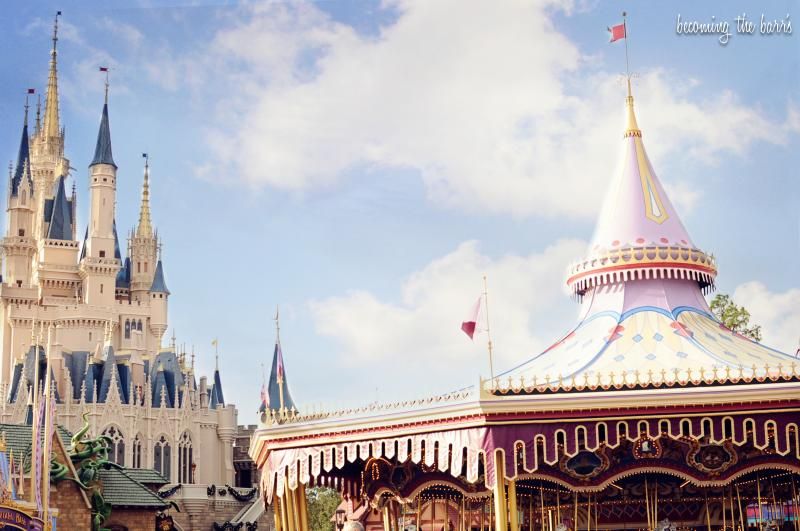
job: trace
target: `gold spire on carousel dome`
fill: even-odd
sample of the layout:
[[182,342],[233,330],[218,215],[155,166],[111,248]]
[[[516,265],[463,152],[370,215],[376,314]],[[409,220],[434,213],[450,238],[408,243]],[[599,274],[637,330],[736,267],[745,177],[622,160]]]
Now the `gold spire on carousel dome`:
[[632,95],[631,82],[630,76],[627,76],[627,86],[626,109],[626,126],[625,137],[636,136],[641,138],[641,130],[639,129],[634,110],[634,99]]

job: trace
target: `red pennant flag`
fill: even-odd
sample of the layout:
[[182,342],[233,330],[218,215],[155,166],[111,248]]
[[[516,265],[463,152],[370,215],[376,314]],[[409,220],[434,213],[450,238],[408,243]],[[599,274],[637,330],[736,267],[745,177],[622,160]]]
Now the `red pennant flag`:
[[479,297],[471,309],[465,321],[462,322],[461,326],[461,330],[471,338],[472,340],[475,333],[481,306],[482,297]]
[[610,42],[612,43],[618,40],[626,38],[626,28],[624,23],[613,26],[607,28],[610,34]]

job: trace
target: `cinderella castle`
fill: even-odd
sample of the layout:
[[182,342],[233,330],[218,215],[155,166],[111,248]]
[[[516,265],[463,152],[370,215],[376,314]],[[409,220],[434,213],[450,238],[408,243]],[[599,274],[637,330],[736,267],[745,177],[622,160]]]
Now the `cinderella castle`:
[[95,149],[88,169],[89,211],[87,228],[76,226],[78,200],[65,151],[65,133],[59,115],[56,17],[44,108],[37,105],[34,130],[29,133],[27,104],[17,159],[10,172],[7,196],[7,221],[2,246],[0,388],[5,398],[0,413],[2,423],[25,424],[34,392],[43,390],[46,361],[49,357],[57,400],[57,422],[73,433],[80,429],[87,412],[93,436],[104,434],[113,440],[111,460],[126,467],[157,470],[170,484],[204,484],[234,485],[233,445],[237,429],[237,410],[225,402],[218,368],[211,379],[195,375],[194,358],[176,348],[174,336],[169,346],[163,346],[168,325],[168,302],[170,297],[161,256],[161,241],[152,221],[150,207],[149,166],[145,161],[138,221],[128,234],[125,249],[118,236],[116,212],[118,168],[113,157],[107,84]]

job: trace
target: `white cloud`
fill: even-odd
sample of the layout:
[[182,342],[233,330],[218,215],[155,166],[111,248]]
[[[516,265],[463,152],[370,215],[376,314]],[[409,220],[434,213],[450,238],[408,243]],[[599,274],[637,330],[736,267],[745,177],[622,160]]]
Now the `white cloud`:
[[[392,369],[393,379],[413,378],[416,389],[428,387],[435,381],[440,381],[439,388],[475,383],[478,371],[484,376],[489,376],[485,335],[477,335],[474,345],[460,329],[460,324],[482,291],[482,275],[488,275],[491,325],[495,349],[495,368],[499,371],[532,356],[559,338],[576,320],[578,305],[566,295],[561,283],[566,265],[585,250],[585,241],[563,240],[539,253],[526,256],[508,255],[494,259],[482,254],[474,241],[465,242],[452,252],[433,261],[404,280],[398,302],[383,301],[366,291],[354,291],[346,295],[310,302],[317,333],[334,339],[341,347],[338,354],[342,363],[349,366],[378,364]],[[420,366],[430,370],[430,377],[420,373]]]
[[771,292],[764,284],[758,281],[751,281],[737,287],[732,296],[736,304],[744,307],[751,313],[751,323],[762,326],[763,340],[764,344],[787,353],[794,353],[797,348],[800,331],[800,289],[793,289],[780,293]]
[[[189,61],[177,60],[186,75],[169,80],[220,96],[206,139],[211,152],[210,160],[198,165],[201,173],[242,179],[254,187],[268,186],[299,192],[332,185],[357,167],[410,168],[419,171],[432,202],[445,206],[526,216],[532,214],[592,218],[598,209],[596,198],[604,190],[615,164],[615,141],[620,135],[624,91],[616,76],[596,70],[596,59],[586,55],[551,23],[552,11],[573,9],[571,2],[433,2],[409,0],[393,4],[400,16],[374,36],[359,35],[352,27],[336,22],[310,4],[265,3],[246,6],[241,14],[223,19],[226,27],[215,35],[209,47]],[[711,165],[724,153],[743,154],[756,141],[782,142],[794,127],[771,123],[727,90],[708,101],[695,101],[700,82],[657,70],[645,73],[635,86],[640,121],[652,159],[671,188],[690,192],[688,184],[665,175],[669,159],[677,154]],[[698,198],[696,190],[682,195],[689,205]]]

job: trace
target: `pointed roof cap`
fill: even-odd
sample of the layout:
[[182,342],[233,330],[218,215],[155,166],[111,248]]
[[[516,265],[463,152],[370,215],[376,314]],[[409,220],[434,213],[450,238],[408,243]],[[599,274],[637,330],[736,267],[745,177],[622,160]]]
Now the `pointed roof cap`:
[[156,269],[153,280],[150,290],[151,292],[160,293],[170,294],[165,282],[163,270],[162,261],[159,259],[157,263]]
[[115,251],[114,257],[119,260],[121,260],[121,253],[118,235],[117,230],[116,221],[114,218],[112,228],[113,226],[114,244],[114,253]]
[[66,177],[62,175],[58,178],[50,215],[48,220],[49,224],[47,236],[48,239],[65,240],[72,240],[73,236],[72,217],[72,209],[71,202],[67,198],[65,188],[65,181]]
[[647,156],[634,110],[634,103],[629,80],[626,101],[626,126],[623,138],[622,157],[604,203],[587,259],[570,267],[567,283],[576,295],[581,296],[589,289],[598,285],[615,283],[635,278],[684,278],[697,281],[702,289],[713,288],[717,270],[714,258],[695,246],[661,184]]
[[108,112],[108,104],[105,102],[103,108],[94,156],[90,166],[98,164],[107,164],[112,166],[116,169],[117,167],[113,159]]
[[28,181],[33,191],[33,184],[30,171],[30,152],[29,145],[28,122],[27,118],[28,108],[26,103],[21,140],[15,170],[12,177],[11,186],[11,196],[17,196],[19,187],[24,179]]
[[83,260],[86,256],[88,240],[88,226],[87,226],[84,237],[79,260]]
[[603,206],[590,251],[649,245],[667,245],[694,249],[694,244],[662,186],[647,156],[642,140],[642,133],[638,126],[634,109],[634,99],[630,92],[626,98],[626,128],[624,136],[621,165],[617,170]]
[[270,374],[267,389],[268,409],[279,409],[283,408],[290,409],[296,408],[289,389],[287,377],[285,371],[280,340],[276,340]]

